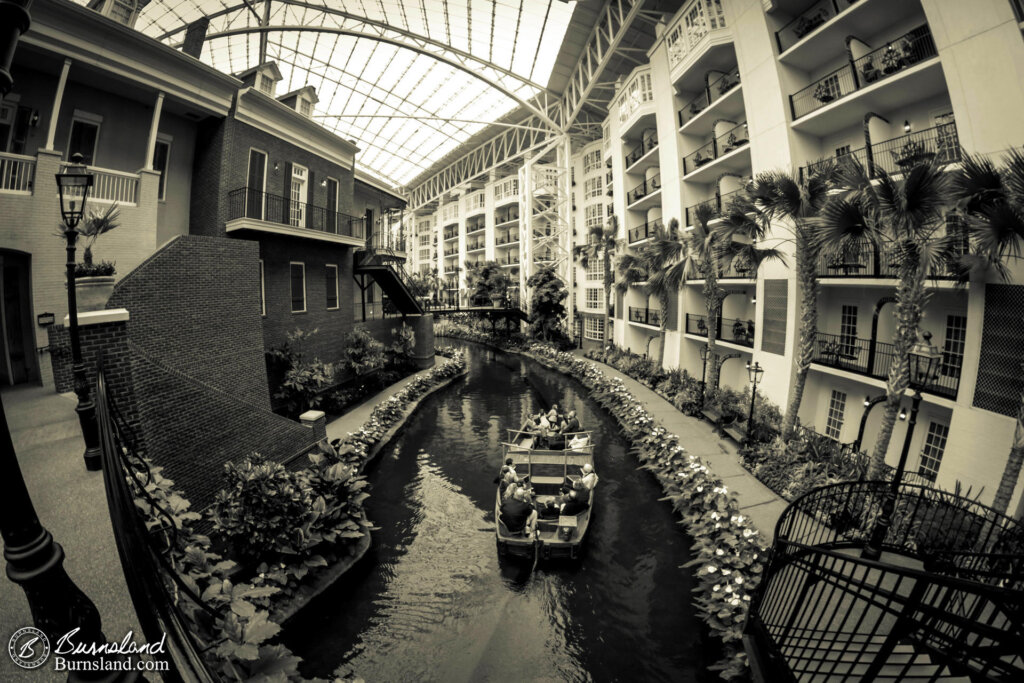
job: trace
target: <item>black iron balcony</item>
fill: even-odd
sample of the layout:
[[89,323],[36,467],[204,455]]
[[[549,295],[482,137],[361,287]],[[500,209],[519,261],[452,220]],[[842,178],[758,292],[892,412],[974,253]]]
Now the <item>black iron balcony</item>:
[[704,202],[700,202],[696,204],[686,208],[684,213],[686,226],[694,226],[696,219],[696,211],[699,206],[706,204],[713,210],[716,216],[720,216],[729,206],[730,201],[737,196],[743,190],[739,189],[716,196]]
[[[899,278],[899,260],[895,253],[897,247],[893,246],[878,247],[868,242],[854,243],[822,250],[818,256],[817,273],[819,277],[834,278]],[[955,279],[956,275],[946,266],[939,270],[934,270],[929,274],[929,278],[942,280]],[[966,254],[969,247],[967,236],[963,233],[959,246],[960,253]]]
[[631,190],[627,194],[627,205],[633,204],[651,194],[661,188],[660,174],[650,177],[642,183]]
[[486,226],[483,216],[479,216],[479,220],[471,220],[467,221],[466,228],[467,235],[484,230]]
[[458,237],[458,224],[454,225],[446,226],[443,231],[443,240],[449,240]]
[[784,52],[820,26],[832,19],[851,5],[855,4],[856,0],[821,0],[813,3],[776,32],[776,39],[780,54]]
[[663,219],[659,218],[652,221],[648,221],[641,225],[629,230],[628,235],[628,241],[630,245],[653,236],[657,230],[663,225]]
[[496,245],[500,246],[507,244],[515,243],[519,241],[519,235],[518,231],[510,231],[502,235],[498,235],[496,238]]
[[744,633],[756,680],[860,680],[999,681],[1024,680],[1024,657],[1021,653],[1020,617],[1024,598],[1024,529],[1019,522],[965,497],[925,486],[900,484],[892,510],[892,522],[881,542],[882,556],[874,561],[861,556],[887,498],[888,481],[860,481],[821,486],[794,501],[779,517],[769,558],[751,602]]
[[750,143],[747,128],[747,123],[743,122],[726,131],[701,147],[683,158],[684,175],[689,174],[704,165],[713,161]]
[[681,127],[705,110],[713,103],[730,92],[734,87],[740,83],[740,74],[738,68],[734,68],[708,84],[704,91],[681,108],[678,112],[678,125]]
[[889,77],[918,63],[937,55],[937,50],[927,25],[917,28],[876,50],[832,72],[790,96],[791,113],[794,120],[806,115],[875,82]]
[[485,240],[481,239],[473,242],[467,242],[467,252],[470,252],[483,249],[485,248]]
[[648,153],[658,146],[658,139],[656,134],[644,136],[638,146],[625,157],[625,166],[627,169]]
[[458,254],[459,249],[457,244],[450,247],[446,247],[443,252],[445,257],[453,256]]
[[[832,161],[841,163],[843,159],[850,158],[856,159],[872,177],[877,177],[880,169],[890,174],[903,173],[917,163],[936,163],[942,165],[962,162],[963,155],[955,122],[950,122],[927,129],[911,133],[857,149],[836,157],[831,157]],[[801,179],[822,162],[812,162],[799,170]]]
[[657,327],[661,327],[661,311],[658,309],[634,307],[629,307],[629,322],[643,324]]
[[[895,346],[891,343],[833,334],[818,332],[815,339],[813,362],[822,365],[878,379],[887,380],[895,356]],[[924,392],[953,399],[957,396],[961,371],[960,367],[961,357],[944,353],[938,377],[925,388]]]
[[[716,322],[716,340],[731,343],[749,348],[753,347],[756,328],[753,320],[744,320],[720,317]],[[685,330],[687,334],[706,337],[708,333],[707,315],[686,314],[686,325]]]
[[498,264],[503,265],[512,265],[519,264],[520,262],[519,254],[511,254],[505,257],[498,257],[496,260]]
[[495,224],[500,225],[519,220],[520,217],[519,204],[513,204],[498,209],[495,213]]
[[228,193],[228,220],[248,218],[331,234],[362,239],[365,238],[365,218],[352,216],[335,211],[246,187],[233,190]]

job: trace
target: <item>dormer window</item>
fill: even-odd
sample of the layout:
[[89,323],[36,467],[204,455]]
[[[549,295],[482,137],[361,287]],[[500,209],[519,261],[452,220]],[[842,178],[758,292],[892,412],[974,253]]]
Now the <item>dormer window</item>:
[[138,13],[138,0],[91,0],[88,4],[89,8],[121,24],[129,27],[133,27]]
[[298,107],[299,113],[308,118],[312,117],[312,103],[310,100],[303,98],[298,98]]
[[265,73],[260,73],[258,77],[258,90],[272,97],[274,94],[274,81],[272,77]]

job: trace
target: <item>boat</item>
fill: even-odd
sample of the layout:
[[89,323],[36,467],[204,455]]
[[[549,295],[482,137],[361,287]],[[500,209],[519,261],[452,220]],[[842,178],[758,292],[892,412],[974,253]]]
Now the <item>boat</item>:
[[[508,439],[503,445],[502,463],[511,457],[518,476],[528,475],[533,491],[531,504],[538,510],[550,500],[559,496],[565,480],[576,481],[581,477],[584,464],[594,466],[592,435],[588,430],[565,435],[567,441],[576,435],[587,436],[587,445],[571,450],[534,448],[534,436],[524,431],[509,429]],[[576,515],[547,519],[538,519],[535,534],[531,537],[509,531],[500,519],[501,489],[500,484],[496,492],[495,521],[498,555],[535,559],[578,558],[593,514],[595,497],[591,494],[588,508]]]

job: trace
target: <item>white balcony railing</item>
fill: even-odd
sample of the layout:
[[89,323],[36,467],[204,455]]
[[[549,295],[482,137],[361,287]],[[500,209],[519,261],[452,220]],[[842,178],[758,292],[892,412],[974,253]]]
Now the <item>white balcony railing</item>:
[[36,161],[35,157],[4,153],[0,153],[0,192],[31,194],[33,184]]
[[620,124],[628,120],[638,108],[644,104],[653,100],[653,89],[650,69],[648,68],[636,73],[623,89],[619,102],[619,116]]
[[467,196],[466,201],[466,209],[467,213],[485,209],[485,195],[483,191],[478,191]]
[[709,32],[726,27],[725,17],[722,5],[722,0],[692,0],[679,15],[678,19],[669,29],[666,39],[670,68],[674,68],[685,59],[688,54],[692,51]]
[[509,197],[518,196],[519,192],[519,184],[517,176],[511,176],[502,181],[494,187],[494,193],[495,201],[500,201]]
[[[120,171],[89,166],[87,171],[93,175],[93,185],[89,192],[88,201],[108,202],[126,205],[137,205],[139,175]],[[62,173],[68,165],[66,163],[61,166]]]

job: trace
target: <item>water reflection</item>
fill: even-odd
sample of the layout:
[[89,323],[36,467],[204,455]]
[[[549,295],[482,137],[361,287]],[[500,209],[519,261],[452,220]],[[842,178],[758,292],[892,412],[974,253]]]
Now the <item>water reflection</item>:
[[[614,424],[584,394],[582,388],[535,364],[469,344],[470,373],[465,380],[427,400],[369,475],[374,485],[368,513],[379,529],[367,559],[289,624],[286,642],[307,661],[307,674],[326,676],[341,664],[370,681],[485,681],[696,680],[700,666],[697,622],[690,607],[691,583],[677,567],[687,561],[688,540],[679,530],[653,479],[627,454]],[[505,427],[520,424],[523,415],[554,403],[577,411],[585,427],[595,430],[600,483],[587,550],[580,564],[542,565],[534,572],[528,564],[498,562],[493,531],[493,478],[498,469]]]

